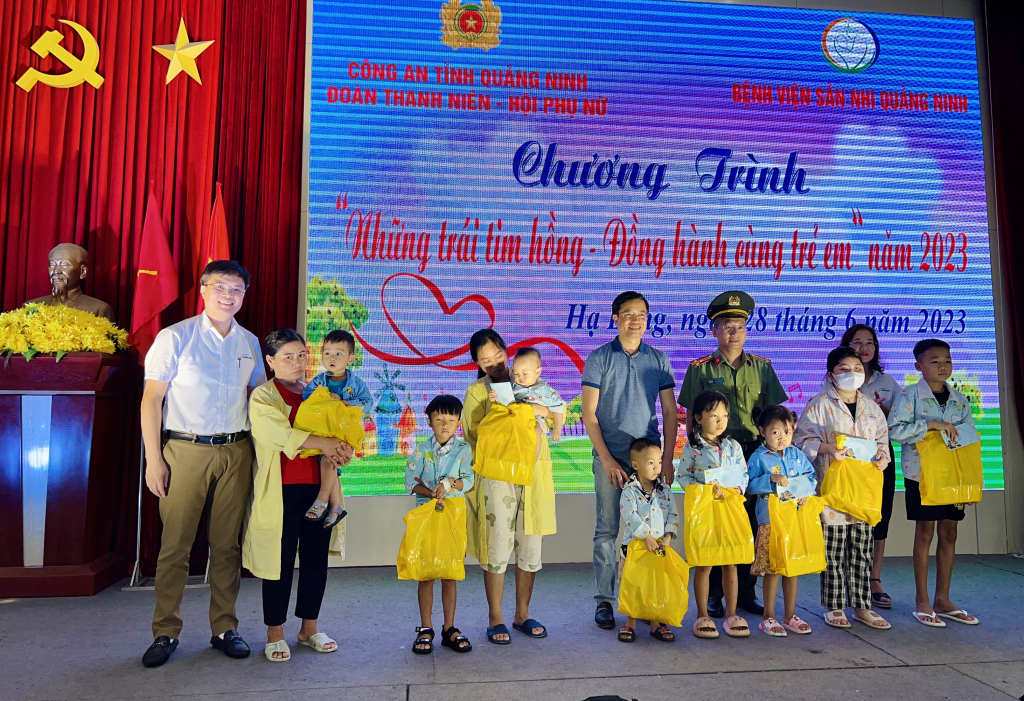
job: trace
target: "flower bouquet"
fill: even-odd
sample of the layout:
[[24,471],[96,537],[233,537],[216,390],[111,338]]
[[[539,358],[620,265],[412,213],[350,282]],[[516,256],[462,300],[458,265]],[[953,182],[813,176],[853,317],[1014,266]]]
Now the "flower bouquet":
[[63,306],[51,306],[38,303],[30,303],[21,308],[0,314],[0,353],[5,354],[5,367],[13,354],[18,353],[30,361],[36,354],[55,354],[57,362],[69,352],[91,351],[105,353],[111,353],[128,347],[128,334],[106,319],[88,312]]

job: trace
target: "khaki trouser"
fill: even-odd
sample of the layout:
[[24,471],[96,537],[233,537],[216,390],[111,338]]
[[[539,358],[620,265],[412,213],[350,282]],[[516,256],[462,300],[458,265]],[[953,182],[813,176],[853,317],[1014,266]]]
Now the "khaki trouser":
[[255,455],[251,439],[220,446],[201,445],[170,439],[163,448],[163,455],[171,473],[167,496],[159,501],[163,530],[155,583],[156,605],[152,625],[154,638],[165,635],[173,639],[178,637],[183,626],[180,605],[188,576],[189,556],[208,497],[212,492],[209,525],[210,626],[214,636],[237,628],[238,622],[235,612],[235,602],[239,590],[241,560],[239,537],[252,486],[252,465]]

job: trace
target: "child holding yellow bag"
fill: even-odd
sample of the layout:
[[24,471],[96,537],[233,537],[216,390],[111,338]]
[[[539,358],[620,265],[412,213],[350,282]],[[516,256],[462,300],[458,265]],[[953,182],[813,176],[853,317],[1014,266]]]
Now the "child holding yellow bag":
[[[722,393],[715,391],[699,392],[687,412],[687,430],[688,442],[683,451],[676,470],[676,476],[685,491],[689,485],[714,485],[714,497],[719,500],[723,495],[723,488],[733,490],[743,496],[748,480],[746,465],[741,444],[724,434],[729,422],[729,401]],[[747,622],[736,614],[738,587],[736,564],[722,564],[722,582],[726,607],[725,632],[732,637],[748,637],[750,632]],[[719,634],[714,622],[708,615],[707,607],[711,566],[694,566],[694,590],[699,616],[692,629],[697,638],[717,638]],[[691,519],[693,514],[685,514],[686,518]],[[745,528],[749,535],[749,525]]]
[[748,493],[758,495],[756,510],[758,524],[755,559],[751,567],[751,575],[763,577],[763,598],[765,611],[759,629],[771,637],[787,637],[786,629],[800,635],[812,633],[810,626],[795,614],[798,577],[782,577],[784,604],[784,616],[781,624],[775,618],[775,602],[780,576],[770,568],[769,546],[771,531],[768,500],[770,495],[785,497],[787,490],[797,499],[798,508],[806,507],[807,497],[815,491],[816,481],[814,468],[804,454],[792,444],[793,432],[797,417],[794,412],[784,407],[776,405],[765,408],[759,415],[755,408],[754,417],[764,444],[755,451],[748,462]]
[[[920,486],[923,468],[918,443],[942,431],[952,446],[978,440],[969,402],[963,394],[949,386],[946,381],[952,373],[952,362],[949,345],[938,339],[927,339],[917,343],[913,351],[916,361],[915,367],[922,373],[922,380],[906,388],[897,399],[890,414],[890,429],[893,440],[903,444],[901,462],[906,490],[906,509],[908,519],[916,523],[913,557],[916,591],[915,619],[930,627],[945,627],[944,619],[968,625],[977,625],[980,620],[950,602],[949,593],[954,562],[958,523],[965,517],[964,504],[923,505]],[[934,605],[929,601],[928,586],[929,549],[937,527],[938,533],[936,556],[936,587]]]
[[[324,338],[321,351],[321,364],[325,367],[325,371],[315,376],[306,386],[301,397],[306,401],[318,387],[325,386],[329,391],[333,399],[341,401],[345,405],[363,408],[371,403],[372,397],[365,382],[347,368],[355,359],[355,340],[351,333],[338,329],[329,332]],[[339,479],[340,473],[325,461],[321,461],[321,490],[305,517],[316,522],[326,516],[325,528],[332,526],[343,517],[344,511],[342,504],[343,496]]]
[[[662,452],[659,444],[644,437],[634,440],[630,446],[630,458],[634,474],[623,488],[620,498],[620,514],[625,523],[625,528],[621,547],[623,558],[628,558],[629,545],[636,539],[643,541],[648,551],[659,552],[664,556],[668,551],[673,538],[678,535],[679,519],[671,489],[661,478]],[[623,600],[624,592],[620,586],[619,611],[627,614],[627,624],[618,632],[618,641],[629,643],[636,641],[636,618],[628,603]],[[674,634],[662,621],[650,620],[650,635],[661,642],[675,642]],[[672,602],[658,602],[663,605],[672,604],[681,605],[685,614],[685,592],[687,583],[684,579],[678,598],[682,601]]]
[[[858,390],[864,384],[865,373],[858,351],[843,345],[827,355],[827,375],[822,391],[808,402],[796,425],[793,441],[814,464],[821,483],[832,465],[853,455],[848,448],[839,448],[837,443],[841,435],[875,441],[877,450],[873,463],[878,470],[884,470],[888,463],[888,427],[881,407]],[[822,514],[827,566],[821,574],[821,601],[826,610],[825,621],[832,628],[851,628],[844,611],[847,605],[854,608],[854,619],[876,630],[891,629],[890,624],[871,610],[870,579],[873,554],[873,538],[871,524],[826,505]],[[877,498],[881,499],[881,482]]]
[[[461,498],[473,486],[472,451],[466,442],[454,436],[461,423],[462,401],[451,395],[440,395],[431,400],[425,410],[433,435],[428,441],[421,443],[409,458],[405,478],[406,489],[416,497],[417,508],[436,499],[435,511],[443,510],[446,498]],[[454,625],[456,602],[456,579],[442,579],[442,602],[444,622],[441,644],[457,652],[469,652],[472,648],[470,642]],[[432,612],[434,579],[418,582],[418,600],[422,625],[416,628],[417,636],[411,650],[416,654],[429,654],[433,648]],[[461,522],[464,538],[465,516],[463,511]]]

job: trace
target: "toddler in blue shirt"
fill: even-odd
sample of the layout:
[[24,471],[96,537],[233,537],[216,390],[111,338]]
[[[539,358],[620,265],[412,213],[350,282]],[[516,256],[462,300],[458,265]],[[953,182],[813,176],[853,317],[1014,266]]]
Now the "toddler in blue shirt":
[[[303,400],[308,399],[317,387],[326,386],[334,399],[338,399],[347,405],[358,406],[365,409],[373,400],[366,383],[346,368],[355,360],[355,340],[351,333],[337,328],[328,333],[323,341],[321,363],[327,369],[313,378],[305,387],[302,394]],[[315,501],[306,514],[306,518],[315,521],[321,519],[327,512],[326,527],[335,524],[344,512],[341,505],[342,493],[340,481],[340,469],[333,468],[328,461],[320,460],[321,488]]]
[[[805,486],[812,490],[816,485],[816,473],[813,466],[801,450],[792,445],[793,430],[797,419],[795,413],[784,407],[776,405],[767,407],[754,417],[764,444],[755,451],[747,463],[749,478],[747,493],[758,495],[756,510],[758,528],[755,557],[750,575],[763,577],[764,611],[760,630],[771,637],[787,637],[786,629],[798,634],[811,634],[811,627],[795,614],[798,577],[783,577],[784,617],[781,625],[775,618],[775,602],[780,576],[770,569],[769,561],[770,523],[767,497],[774,492],[784,501],[791,481],[810,480]],[[807,500],[805,496],[798,499],[798,507],[803,508]]]

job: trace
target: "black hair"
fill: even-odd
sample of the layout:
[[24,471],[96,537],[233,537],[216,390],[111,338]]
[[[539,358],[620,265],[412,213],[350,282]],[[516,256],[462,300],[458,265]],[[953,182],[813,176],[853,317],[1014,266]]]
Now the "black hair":
[[944,348],[948,351],[952,351],[950,345],[946,342],[939,339],[931,338],[929,339],[924,339],[916,344],[913,349],[913,354],[916,360],[928,350],[937,347]]
[[661,447],[660,443],[645,437],[641,437],[632,441],[629,448],[630,455],[641,452],[650,448],[656,448],[660,449]]
[[848,346],[840,346],[829,352],[826,363],[828,372],[831,373],[840,362],[847,358],[854,358],[860,363],[860,355],[856,350]]
[[264,348],[267,355],[271,357],[275,357],[282,347],[289,343],[297,341],[305,345],[305,341],[301,335],[293,329],[289,328],[281,328],[270,333],[266,338],[264,342]]
[[324,346],[328,343],[336,343],[334,344],[347,343],[349,346],[350,352],[355,352],[355,341],[354,337],[350,332],[340,329],[336,329],[329,332],[324,338],[322,342]]
[[643,301],[648,312],[650,311],[649,302],[643,294],[635,291],[627,291],[619,294],[612,302],[612,315],[618,315],[622,306],[631,301],[639,299]]
[[461,416],[463,407],[462,402],[455,396],[446,394],[442,394],[435,397],[429,402],[424,411],[428,418],[431,418],[434,413],[446,414],[456,416]]
[[204,286],[208,284],[210,278],[215,275],[231,275],[236,276],[242,279],[244,284],[245,289],[248,289],[251,277],[249,272],[240,264],[236,261],[230,260],[216,260],[208,263],[203,270],[200,280],[200,284]]
[[517,350],[514,358],[527,358],[531,357],[535,358],[538,363],[542,363],[541,355],[538,349],[534,347],[524,347]]
[[796,413],[786,407],[779,405],[772,405],[762,409],[755,407],[751,412],[753,421],[758,428],[765,429],[777,420],[793,426],[797,421],[797,417]]
[[701,428],[696,416],[721,404],[729,411],[730,405],[728,398],[720,392],[711,390],[705,390],[698,393],[694,399],[692,406],[687,412],[687,433],[689,440],[695,444],[701,443],[702,439],[700,435]]
[[[479,330],[472,335],[468,344],[471,357],[474,363],[478,363],[478,353],[480,348],[490,343],[494,343],[497,347],[503,351],[507,351],[506,344],[500,335],[493,328],[489,328]],[[483,378],[486,374],[483,370],[478,368],[478,379]]]
[[857,333],[861,331],[869,331],[874,342],[875,352],[874,357],[866,364],[874,371],[879,372],[883,372],[883,367],[880,362],[880,349],[877,335],[874,328],[862,323],[858,323],[848,328],[844,333],[841,339],[840,346],[849,346],[852,340]]

